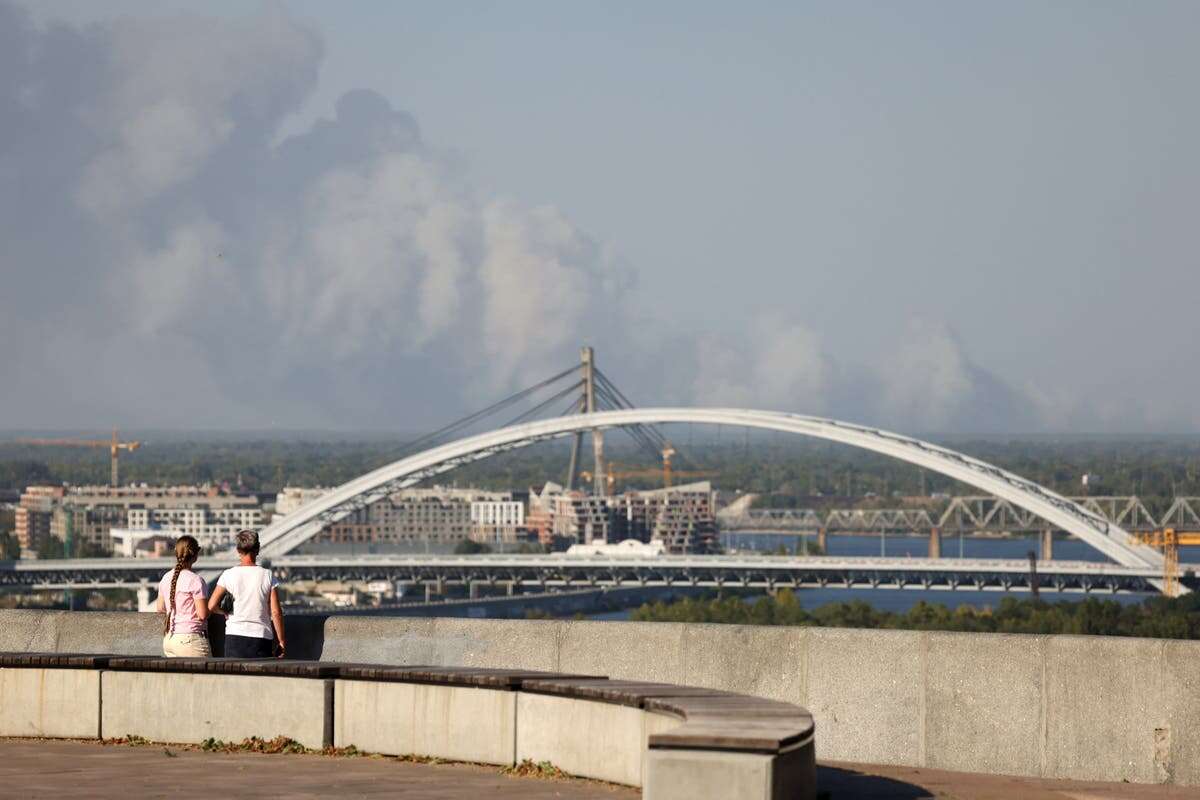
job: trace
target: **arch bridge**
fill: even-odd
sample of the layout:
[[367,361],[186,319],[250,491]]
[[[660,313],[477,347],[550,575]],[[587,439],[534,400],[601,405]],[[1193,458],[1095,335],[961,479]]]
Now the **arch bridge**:
[[1122,567],[1162,570],[1163,556],[1154,549],[1138,542],[1128,531],[1097,513],[1032,481],[975,458],[941,446],[888,431],[830,419],[780,412],[727,408],[639,408],[578,414],[508,426],[494,431],[470,436],[411,455],[350,481],[264,528],[260,535],[263,556],[285,556],[319,533],[324,527],[392,493],[462,465],[528,445],[590,431],[623,427],[681,423],[737,426],[802,435],[864,449],[929,469],[991,494],[1083,540]]

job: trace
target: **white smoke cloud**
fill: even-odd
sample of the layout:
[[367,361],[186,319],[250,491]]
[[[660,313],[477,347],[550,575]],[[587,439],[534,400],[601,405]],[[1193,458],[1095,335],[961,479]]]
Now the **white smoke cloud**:
[[0,350],[0,374],[22,376],[1,397],[7,419],[31,426],[107,425],[217,427],[251,425],[428,427],[564,367],[583,341],[598,345],[604,367],[641,403],[679,402],[770,407],[939,430],[1025,421],[1028,401],[970,362],[954,335],[933,321],[915,321],[882,365],[851,370],[837,364],[817,333],[798,320],[766,317],[738,336],[684,336],[636,305],[629,272],[612,249],[595,242],[553,206],[531,207],[480,193],[424,140],[415,120],[372,92],[358,89],[341,97],[334,116],[280,142],[277,131],[313,91],[322,55],[321,37],[276,8],[234,21],[182,16],[116,20],[82,28],[36,28],[15,7],[0,0],[0,241],[0,266],[8,291],[0,295],[0,334],[19,345]]
[[812,414],[826,413],[835,371],[817,335],[802,324],[769,317],[757,322],[744,341],[733,342],[727,338],[705,337],[698,345],[698,365],[693,386],[693,397],[702,404],[749,407],[766,407]]
[[[227,424],[250,424],[275,417],[280,401],[305,413],[287,417],[300,424],[396,424],[394,412],[445,386],[413,386],[408,379],[435,362],[443,384],[489,396],[566,363],[588,330],[621,329],[601,321],[621,315],[620,287],[607,254],[553,207],[530,208],[478,195],[421,137],[414,120],[369,91],[350,92],[338,103],[337,116],[276,144],[276,131],[312,91],[323,50],[318,36],[277,9],[234,21],[182,16],[114,20],[82,29],[39,30],[10,5],[0,4],[22,56],[0,83],[0,96],[33,100],[0,107],[0,172],[7,194],[26,181],[49,187],[41,224],[74,237],[65,260],[38,241],[42,231],[3,230],[4,238],[21,240],[27,253],[1,257],[6,276],[53,297],[55,284],[91,282],[90,290],[56,296],[70,310],[70,331],[89,347],[53,351],[69,373],[117,346],[155,368],[96,378],[98,392],[127,399],[133,423],[198,414],[237,417],[249,408],[273,406]],[[204,374],[203,392],[179,392],[170,413],[119,389],[120,385],[168,385]],[[20,310],[29,318],[21,337],[35,364],[49,356],[52,326],[46,307]],[[59,129],[74,120],[73,161],[64,168],[61,153],[20,132]],[[19,405],[37,409],[33,393],[56,385],[49,371],[25,381]],[[52,71],[63,83],[86,82],[90,90],[70,97],[50,93]],[[58,261],[60,276],[38,276],[35,263]],[[436,406],[417,425],[446,415]],[[35,424],[70,423],[33,416]]]

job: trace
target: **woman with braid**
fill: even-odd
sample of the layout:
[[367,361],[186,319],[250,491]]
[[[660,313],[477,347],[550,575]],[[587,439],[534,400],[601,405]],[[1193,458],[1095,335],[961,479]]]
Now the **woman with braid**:
[[160,582],[157,604],[158,612],[167,614],[164,626],[163,650],[166,657],[211,656],[211,651],[207,635],[208,605],[206,601],[207,589],[206,582],[191,570],[200,553],[198,541],[194,537],[185,535],[179,538],[175,545],[176,564],[173,570],[165,574]]

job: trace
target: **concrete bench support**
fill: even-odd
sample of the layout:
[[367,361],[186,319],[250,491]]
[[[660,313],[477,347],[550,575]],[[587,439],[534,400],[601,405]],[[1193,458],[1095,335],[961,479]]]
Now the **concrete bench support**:
[[516,758],[518,762],[528,759],[537,762],[548,761],[570,774],[634,786],[643,785],[643,761],[646,745],[645,712],[639,708],[573,698],[521,693],[517,699],[517,739]]
[[0,736],[66,738],[92,738],[100,735],[101,677],[99,671],[44,668],[0,668]]
[[[651,748],[647,754],[646,780],[643,789],[643,800],[688,800],[699,797],[760,798],[772,800],[790,800],[801,797],[813,797],[816,786],[805,787],[806,780],[796,781],[798,768],[804,761],[803,753],[775,755],[733,752]],[[810,746],[808,756],[813,756]]]
[[334,716],[334,742],[337,747],[354,746],[363,751],[397,755],[418,754],[451,760],[508,765],[514,764],[516,728],[516,692],[460,686],[344,680],[335,683]]
[[104,698],[101,729],[104,737],[136,735],[153,741],[199,743],[208,738],[236,742],[254,736],[268,739],[283,735],[313,749],[326,746],[326,695],[324,681],[299,678],[250,675],[221,675],[160,672],[123,672],[105,671],[102,678]]

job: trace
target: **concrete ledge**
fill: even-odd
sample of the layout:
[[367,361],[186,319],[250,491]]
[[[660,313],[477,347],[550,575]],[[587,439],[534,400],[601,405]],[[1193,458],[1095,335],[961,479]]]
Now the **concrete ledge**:
[[228,741],[239,741],[254,736],[266,739],[284,735],[312,749],[325,746],[326,710],[324,681],[268,676],[106,671],[102,678],[103,700],[100,730],[104,737],[135,735],[154,741],[200,743],[209,738]]
[[66,738],[94,738],[99,735],[101,708],[101,673],[96,670],[40,668],[0,668],[0,736]]

